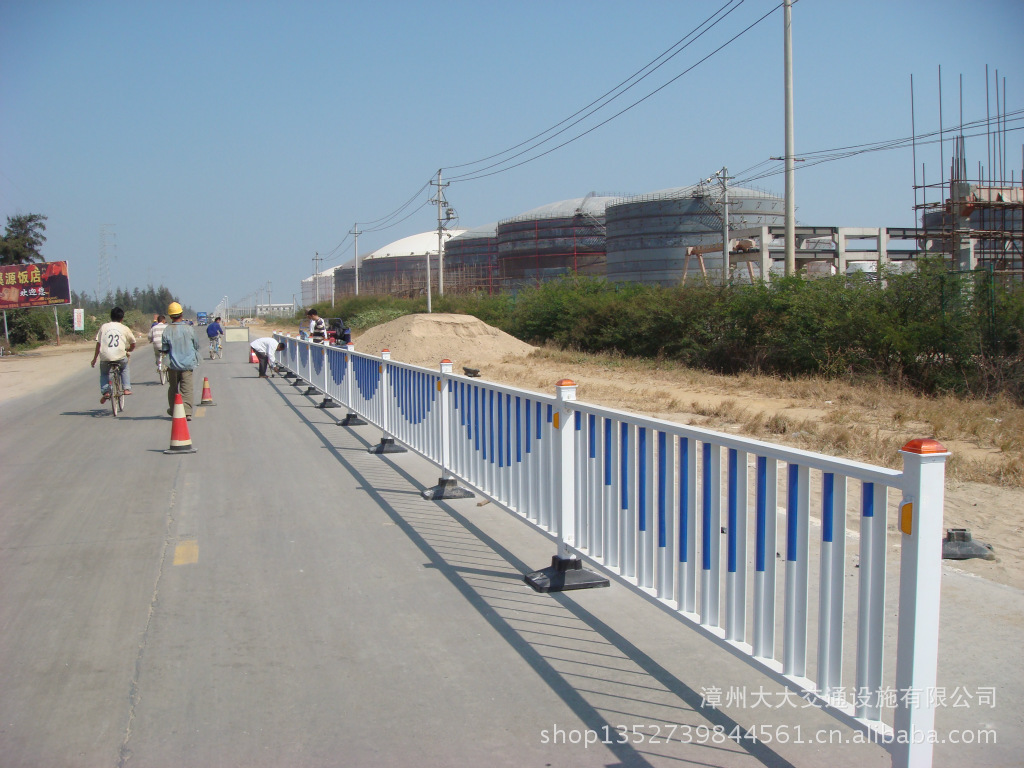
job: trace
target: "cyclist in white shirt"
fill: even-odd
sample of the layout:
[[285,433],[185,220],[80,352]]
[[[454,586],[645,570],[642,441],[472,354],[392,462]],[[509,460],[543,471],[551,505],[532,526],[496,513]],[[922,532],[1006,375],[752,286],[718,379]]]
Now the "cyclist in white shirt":
[[135,349],[136,343],[135,336],[129,328],[121,323],[124,317],[124,310],[115,306],[110,313],[111,322],[103,324],[97,333],[95,351],[91,366],[95,367],[98,358],[100,362],[101,405],[106,403],[110,396],[109,371],[112,364],[121,367],[123,391],[125,395],[131,395],[128,361],[129,353]]

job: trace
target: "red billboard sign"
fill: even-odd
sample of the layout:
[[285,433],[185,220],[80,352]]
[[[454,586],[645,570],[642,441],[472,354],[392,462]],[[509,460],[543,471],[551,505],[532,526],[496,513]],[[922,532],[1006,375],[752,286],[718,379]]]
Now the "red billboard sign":
[[65,304],[71,304],[67,261],[59,261],[5,266],[0,267],[0,309],[14,309]]

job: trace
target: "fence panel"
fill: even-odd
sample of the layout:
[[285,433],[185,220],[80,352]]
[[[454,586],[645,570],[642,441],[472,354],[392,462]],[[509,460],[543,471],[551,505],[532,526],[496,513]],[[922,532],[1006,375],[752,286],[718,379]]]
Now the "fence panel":
[[[558,539],[560,556],[582,559],[661,606],[711,639],[851,726],[891,738],[894,723],[917,729],[931,727],[935,710],[915,696],[902,696],[894,706],[882,695],[900,681],[934,685],[939,565],[942,501],[941,486],[946,450],[933,441],[914,441],[904,448],[905,473],[577,402],[573,382],[560,381],[553,397],[453,374],[448,360],[436,371],[356,353],[287,338],[282,364],[466,484]],[[886,539],[891,500],[901,499],[899,525],[903,536],[899,604],[886,604]],[[929,765],[930,744],[893,747],[899,765]],[[885,619],[899,614],[899,645],[895,665],[884,656]],[[847,577],[851,563],[846,538],[859,539],[857,576]],[[851,643],[844,645],[844,627],[852,622]],[[913,632],[903,626],[907,620],[926,630]]]

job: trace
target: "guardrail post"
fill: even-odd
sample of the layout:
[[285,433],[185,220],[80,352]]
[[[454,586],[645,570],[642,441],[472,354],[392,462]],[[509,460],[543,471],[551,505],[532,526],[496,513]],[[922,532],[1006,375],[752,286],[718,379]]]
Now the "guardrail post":
[[574,412],[571,402],[576,400],[576,385],[572,380],[564,379],[556,384],[557,409],[552,420],[556,438],[553,442],[554,462],[554,498],[557,505],[552,518],[556,523],[558,539],[558,551],[549,567],[527,574],[523,579],[539,593],[610,586],[609,580],[597,573],[583,568],[582,562],[573,550],[576,508],[575,489]]
[[[281,335],[275,334],[274,338],[279,341],[283,341],[286,345],[286,354],[290,365],[294,365],[292,358],[292,353],[293,349],[291,343],[292,339],[291,334],[283,334],[283,339],[278,337]],[[292,371],[290,367],[285,367],[281,361],[285,358],[282,354],[281,360],[278,361],[278,372],[280,372],[280,368],[284,367],[284,372],[283,377],[287,379],[295,378],[296,374]]]
[[380,367],[381,380],[377,396],[381,398],[382,404],[381,412],[382,428],[382,438],[379,444],[368,449],[369,453],[379,454],[400,453],[408,452],[406,448],[396,444],[394,436],[388,432],[388,420],[389,412],[387,400],[390,395],[389,391],[389,379],[387,363],[392,355],[388,349],[383,349],[381,355],[382,360]]
[[328,346],[325,341],[322,347],[323,360],[322,364],[323,378],[324,384],[323,388],[324,396],[322,401],[317,407],[323,409],[337,408],[340,407],[327,393],[327,381],[329,373]]
[[901,450],[904,459],[905,495],[899,506],[898,527],[902,535],[896,674],[897,699],[894,720],[893,766],[897,768],[927,768],[932,765],[939,626],[941,563],[945,462],[950,453],[932,438],[909,441]]
[[305,396],[316,394],[317,390],[313,383],[313,378],[314,374],[313,369],[313,343],[309,341],[306,345],[306,369],[309,377],[306,381],[307,387],[304,393]]
[[339,426],[359,426],[368,424],[355,411],[353,407],[354,400],[353,397],[354,371],[352,354],[354,350],[354,344],[350,342],[345,345],[346,352],[345,356],[346,368],[347,398],[348,412],[344,418],[339,422]]
[[440,500],[475,497],[473,493],[467,489],[458,486],[457,481],[450,471],[451,459],[451,396],[450,391],[453,362],[445,358],[440,364],[440,377],[437,383],[439,395],[438,401],[440,410],[441,475],[437,485],[426,489],[422,492],[423,498],[431,500]]
[[298,388],[304,385],[305,382],[299,370],[301,368],[301,364],[300,360],[308,345],[304,344],[300,338],[296,341],[297,349],[296,347],[295,363],[296,369],[295,374],[295,379],[292,383],[292,386]]

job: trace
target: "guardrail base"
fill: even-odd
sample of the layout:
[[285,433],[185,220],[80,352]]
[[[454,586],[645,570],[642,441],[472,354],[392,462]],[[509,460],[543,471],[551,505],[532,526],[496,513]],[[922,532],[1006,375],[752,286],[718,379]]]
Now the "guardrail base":
[[310,395],[316,394],[318,391],[316,387],[310,386],[309,386],[303,394],[307,396]]
[[538,592],[552,592],[605,587],[610,587],[610,581],[596,572],[584,569],[581,560],[574,558],[562,558],[556,555],[552,559],[552,565],[547,568],[532,572],[524,576],[524,581]]
[[409,451],[396,443],[394,438],[382,438],[379,444],[368,449],[368,453],[379,454],[402,453]]
[[467,489],[459,487],[455,478],[448,478],[440,477],[437,485],[430,488],[425,489],[422,493],[423,498],[430,500],[439,500],[468,498],[472,498],[476,495]]
[[329,397],[325,396],[321,403],[316,407],[323,409],[339,408],[341,406]]
[[368,423],[360,417],[355,412],[349,412],[338,424],[338,426],[358,426],[365,425]]
[[296,376],[295,380],[292,382],[292,386],[297,388],[303,386],[305,384],[302,380],[302,379]]

